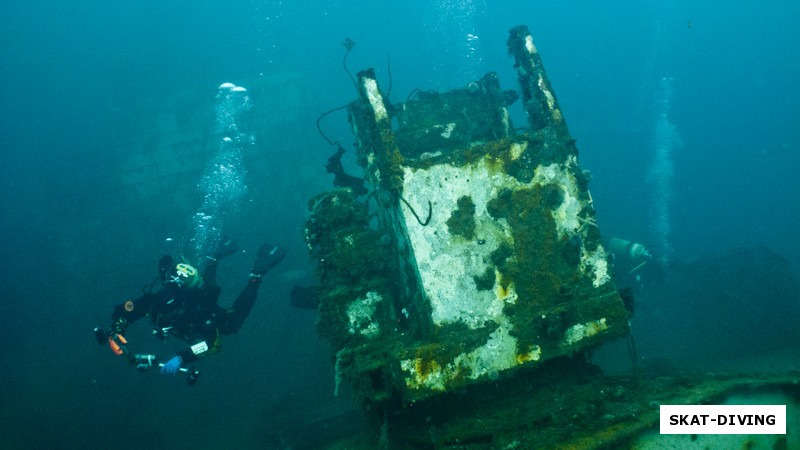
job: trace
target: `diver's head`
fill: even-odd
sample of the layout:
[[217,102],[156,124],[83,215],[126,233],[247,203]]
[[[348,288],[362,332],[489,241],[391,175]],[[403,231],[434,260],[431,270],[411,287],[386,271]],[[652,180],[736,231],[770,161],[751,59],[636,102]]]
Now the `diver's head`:
[[167,281],[175,284],[180,287],[197,288],[202,287],[203,283],[203,280],[196,268],[188,263],[183,262],[176,265],[173,272]]
[[618,258],[636,263],[652,260],[652,255],[648,249],[643,244],[636,242],[618,238],[610,238],[608,245],[609,250]]

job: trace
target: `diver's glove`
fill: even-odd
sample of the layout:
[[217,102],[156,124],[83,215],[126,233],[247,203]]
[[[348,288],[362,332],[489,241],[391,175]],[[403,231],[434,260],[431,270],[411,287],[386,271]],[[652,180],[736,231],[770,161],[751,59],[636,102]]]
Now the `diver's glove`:
[[179,356],[175,356],[167,362],[161,367],[160,372],[163,375],[175,376],[180,369],[182,365],[182,358]]

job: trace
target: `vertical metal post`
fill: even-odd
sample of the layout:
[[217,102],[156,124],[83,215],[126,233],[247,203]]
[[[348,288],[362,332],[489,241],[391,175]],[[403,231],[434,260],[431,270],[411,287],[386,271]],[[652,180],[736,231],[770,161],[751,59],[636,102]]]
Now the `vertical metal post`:
[[559,108],[557,100],[546,75],[542,61],[527,26],[522,25],[514,28],[510,31],[510,36],[507,44],[509,52],[515,59],[517,72],[522,94],[523,105],[528,114],[529,125],[532,131],[538,131],[552,124],[563,124],[563,117]]
[[430,321],[430,307],[425,299],[424,292],[408,234],[401,203],[403,175],[402,162],[403,158],[396,143],[396,139],[391,127],[390,109],[392,105],[387,105],[377,83],[373,68],[358,72],[357,79],[360,100],[350,105],[350,118],[358,143],[358,155],[359,163],[364,169],[371,197],[377,204],[376,212],[381,229],[391,237],[391,245],[396,246],[394,251],[404,284],[397,287],[403,292],[394,307],[399,324],[407,324],[409,329],[420,337],[428,335],[432,329]]

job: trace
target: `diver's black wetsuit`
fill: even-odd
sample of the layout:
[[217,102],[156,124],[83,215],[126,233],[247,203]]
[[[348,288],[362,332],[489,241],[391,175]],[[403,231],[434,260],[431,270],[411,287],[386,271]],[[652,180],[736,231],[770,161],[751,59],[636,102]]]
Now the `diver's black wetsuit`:
[[217,352],[220,348],[220,335],[229,335],[237,332],[249,314],[256,300],[258,288],[261,283],[261,277],[251,277],[247,284],[241,292],[230,309],[220,307],[217,303],[221,290],[215,283],[216,271],[216,262],[212,261],[206,266],[203,287],[193,288],[167,282],[155,293],[147,293],[136,299],[116,306],[112,314],[112,331],[124,335],[128,325],[146,316],[152,321],[156,336],[164,337],[169,334],[188,341],[189,347],[176,353],[181,357],[184,364]]

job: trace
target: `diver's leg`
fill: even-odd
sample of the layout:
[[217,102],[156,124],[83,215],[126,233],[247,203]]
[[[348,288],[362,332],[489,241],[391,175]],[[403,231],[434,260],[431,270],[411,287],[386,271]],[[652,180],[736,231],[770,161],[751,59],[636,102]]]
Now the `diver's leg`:
[[240,328],[252,309],[256,300],[259,286],[261,285],[262,278],[269,270],[280,262],[286,254],[286,250],[277,246],[264,244],[259,248],[259,252],[256,260],[252,267],[250,277],[247,284],[236,299],[232,307],[227,313],[222,323],[221,330],[222,334],[231,334],[237,332]]
[[257,298],[258,288],[261,283],[261,279],[250,279],[234,302],[232,308],[227,311],[220,327],[220,333],[227,335],[235,333],[239,330],[252,309]]
[[205,267],[203,271],[203,275],[204,283],[211,286],[216,286],[216,278],[218,262],[217,260],[207,256]]

